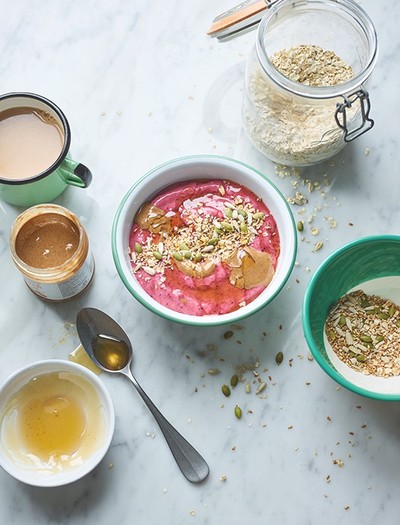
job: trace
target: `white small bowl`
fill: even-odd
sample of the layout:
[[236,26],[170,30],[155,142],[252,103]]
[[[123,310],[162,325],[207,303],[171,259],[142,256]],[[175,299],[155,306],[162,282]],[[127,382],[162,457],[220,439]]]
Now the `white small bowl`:
[[[260,172],[243,163],[230,158],[208,155],[200,155],[175,159],[153,169],[136,182],[127,193],[120,204],[114,220],[112,235],[112,249],[114,261],[119,275],[126,287],[138,301],[150,310],[167,319],[190,325],[209,326],[235,322],[256,312],[268,304],[281,290],[291,273],[295,260],[297,245],[296,229],[293,217],[285,198],[270,180]],[[179,182],[190,181],[200,179],[220,179],[233,181],[246,187],[262,199],[275,219],[280,237],[280,253],[274,277],[271,282],[261,294],[246,305],[230,313],[199,316],[179,313],[162,305],[145,292],[133,274],[128,250],[129,244],[129,236],[134,218],[143,203],[149,200],[165,188]]]
[[[0,464],[3,469],[16,479],[27,484],[40,487],[55,487],[71,483],[83,477],[95,468],[103,458],[109,448],[114,431],[115,419],[114,407],[110,396],[102,382],[93,372],[78,364],[62,360],[46,360],[31,364],[19,370],[11,375],[0,388]],[[14,459],[16,455],[26,458],[29,453],[29,449],[25,449],[21,455],[21,447],[16,447],[14,451],[14,458],[6,445],[7,441],[5,438],[7,425],[11,424],[6,422],[7,413],[11,412],[8,407],[19,391],[33,379],[43,374],[48,374],[53,372],[70,374],[79,378],[79,382],[87,388],[87,392],[92,392],[97,403],[95,409],[99,412],[103,431],[99,437],[100,441],[81,463],[50,472],[42,466],[37,468],[33,463],[21,465],[21,460]],[[83,412],[88,409],[87,396],[80,401]],[[17,454],[16,449],[20,450]]]

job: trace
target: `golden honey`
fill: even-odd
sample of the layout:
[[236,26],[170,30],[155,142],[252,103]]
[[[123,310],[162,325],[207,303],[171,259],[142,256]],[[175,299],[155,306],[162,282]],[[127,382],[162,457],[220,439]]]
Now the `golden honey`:
[[123,369],[128,364],[130,357],[130,352],[126,342],[102,336],[97,336],[93,342],[93,351],[95,356],[99,363],[109,370],[113,370],[115,371]]
[[87,380],[71,372],[50,372],[36,376],[11,397],[6,407],[2,423],[2,437],[3,445],[15,462],[24,467],[57,472],[80,464],[97,450],[105,431],[100,399],[95,389]]

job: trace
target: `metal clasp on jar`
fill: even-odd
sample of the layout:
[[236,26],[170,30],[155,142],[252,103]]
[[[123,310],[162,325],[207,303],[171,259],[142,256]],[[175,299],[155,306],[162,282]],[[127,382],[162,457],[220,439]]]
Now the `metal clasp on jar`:
[[[337,124],[344,132],[344,141],[349,142],[366,132],[374,126],[374,120],[369,117],[370,109],[371,106],[368,92],[362,87],[357,91],[348,96],[342,95],[344,102],[340,103],[337,103],[335,117]],[[346,111],[354,105],[353,104],[359,101],[360,107],[360,124],[356,127],[352,129],[349,129],[348,124],[348,120]]]

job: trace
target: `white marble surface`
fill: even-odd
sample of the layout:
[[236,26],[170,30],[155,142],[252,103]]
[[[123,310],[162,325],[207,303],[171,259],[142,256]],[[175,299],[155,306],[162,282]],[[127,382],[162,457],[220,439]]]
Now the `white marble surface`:
[[[134,370],[146,391],[169,419],[205,456],[212,471],[204,484],[192,485],[182,477],[154,421],[127,380],[102,374],[116,406],[116,433],[106,458],[90,476],[68,487],[50,490],[28,487],[0,471],[0,523],[30,524],[201,524],[219,525],[399,523],[398,474],[400,470],[400,405],[367,400],[338,387],[308,356],[300,320],[302,299],[309,277],[323,259],[343,243],[371,233],[399,233],[400,216],[398,175],[400,159],[398,132],[400,64],[398,60],[400,4],[394,0],[383,2],[363,0],[362,4],[373,20],[379,34],[380,56],[369,88],[376,127],[347,147],[334,162],[304,170],[302,177],[315,179],[330,178],[324,196],[316,189],[309,197],[305,218],[315,213],[314,227],[321,230],[315,238],[308,232],[299,244],[298,263],[285,289],[267,308],[238,326],[204,329],[174,325],[147,311],[130,296],[116,275],[109,244],[113,217],[120,200],[136,178],[165,160],[194,153],[209,153],[233,156],[262,170],[290,197],[296,177],[279,177],[273,164],[254,150],[241,131],[240,112],[244,63],[256,36],[252,32],[224,45],[205,36],[212,17],[231,6],[232,0],[160,1],[52,0],[1,0],[0,71],[2,92],[22,90],[42,93],[64,109],[72,128],[72,154],[92,169],[95,178],[89,190],[69,189],[56,201],[78,214],[86,225],[96,262],[96,279],[87,294],[67,304],[45,304],[27,290],[8,253],[8,231],[19,209],[0,202],[0,381],[23,365],[44,358],[66,358],[79,342],[73,324],[79,308],[90,305],[105,310],[125,327],[135,344]],[[267,381],[266,399],[245,393],[243,386],[236,388],[230,399],[223,398],[219,387],[231,377],[236,364],[258,358],[260,375]],[[233,417],[233,405],[239,404],[245,414],[240,422]],[[210,366],[222,369],[220,377],[206,374]],[[282,349],[285,361],[278,368],[274,357]],[[316,240],[324,241],[323,250],[312,252]],[[222,336],[229,327],[235,332],[229,341]],[[331,229],[326,217],[333,217],[338,225]]]

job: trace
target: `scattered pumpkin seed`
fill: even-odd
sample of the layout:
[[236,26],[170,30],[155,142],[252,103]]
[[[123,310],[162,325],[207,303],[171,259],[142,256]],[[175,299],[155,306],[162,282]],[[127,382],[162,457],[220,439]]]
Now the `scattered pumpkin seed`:
[[392,304],[389,309],[389,315],[391,318],[394,314],[396,310],[395,306]]
[[365,362],[367,358],[366,357],[365,355],[361,354],[360,354],[356,356],[357,361],[361,362]]
[[137,242],[135,244],[135,249],[136,253],[140,253],[138,254],[142,253],[143,250],[141,245]]
[[241,409],[237,404],[234,409],[234,413],[237,419],[240,419],[242,416],[242,411]]
[[222,385],[221,389],[223,394],[227,397],[229,397],[231,393],[230,389],[228,385],[224,384],[225,385]]
[[301,220],[297,222],[297,229],[299,232],[303,232],[304,228],[304,222]]
[[235,373],[231,378],[230,381],[230,383],[232,387],[236,387],[238,383],[239,378],[238,377]]
[[158,260],[162,260],[162,255],[158,250],[154,250],[156,251],[153,251],[153,256]]
[[279,365],[283,362],[283,358],[284,358],[283,354],[281,351],[277,353],[275,359],[277,364]]
[[174,252],[173,255],[173,256],[176,260],[181,261],[183,260],[183,256],[178,252]]

